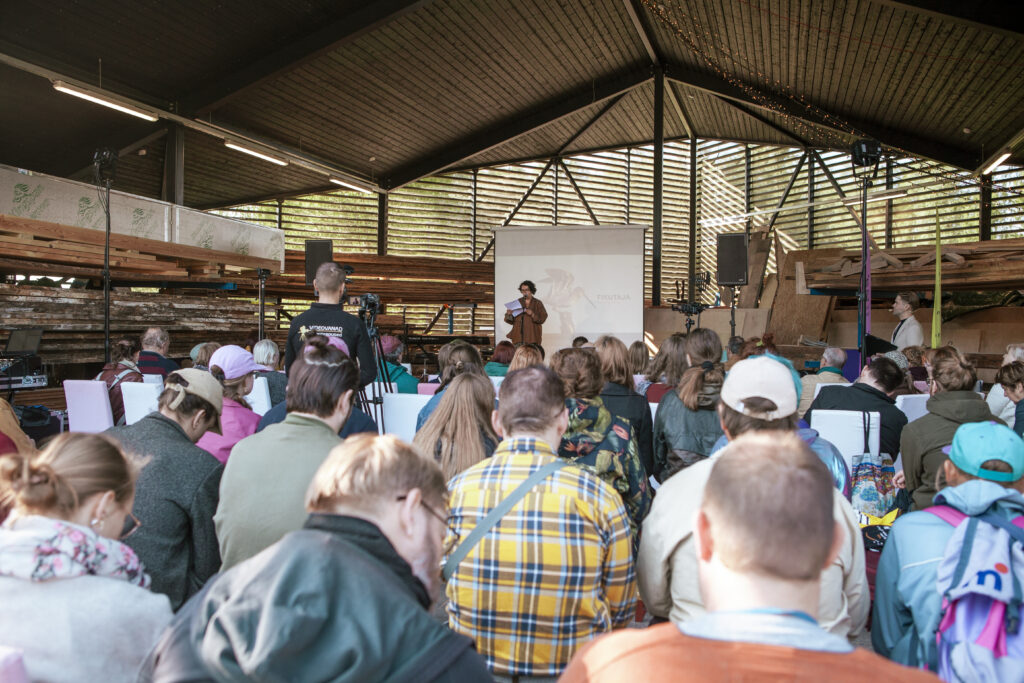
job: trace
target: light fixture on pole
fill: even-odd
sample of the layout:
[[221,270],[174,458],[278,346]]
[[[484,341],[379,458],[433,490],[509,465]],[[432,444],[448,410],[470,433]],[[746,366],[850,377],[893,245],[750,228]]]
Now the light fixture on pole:
[[56,79],[52,84],[55,90],[70,95],[152,122],[157,122],[158,116],[131,105],[116,101],[108,96],[102,96],[77,86],[72,85]]
[[982,170],[981,175],[990,175],[994,170],[1005,162],[1011,155],[1011,150],[1004,150],[986,167]]
[[853,173],[861,188],[861,249],[862,261],[861,276],[858,300],[858,340],[862,363],[867,361],[867,337],[870,333],[871,321],[870,309],[871,305],[871,255],[869,247],[867,219],[868,190],[877,174],[881,155],[881,144],[873,140],[863,139],[855,141],[851,150],[851,161]]
[[243,146],[229,140],[225,140],[224,144],[227,148],[250,155],[280,166],[287,166],[289,161],[263,153],[248,147]]

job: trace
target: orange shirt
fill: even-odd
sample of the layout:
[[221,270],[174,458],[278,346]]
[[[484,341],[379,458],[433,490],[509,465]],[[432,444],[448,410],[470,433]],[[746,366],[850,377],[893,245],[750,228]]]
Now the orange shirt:
[[604,636],[591,642],[577,653],[560,679],[561,683],[617,683],[623,681],[641,681],[645,683],[756,682],[798,681],[839,683],[872,681],[937,683],[938,679],[929,673],[901,666],[861,648],[849,653],[824,652],[781,646],[697,638],[682,634],[675,624],[668,623],[642,630],[627,630]]

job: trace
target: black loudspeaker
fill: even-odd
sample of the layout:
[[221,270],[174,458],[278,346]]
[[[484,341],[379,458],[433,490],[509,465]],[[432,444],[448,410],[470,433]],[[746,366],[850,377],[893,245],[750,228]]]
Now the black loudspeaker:
[[748,253],[747,238],[745,233],[717,234],[717,282],[719,286],[744,286],[748,284]]
[[305,273],[307,286],[313,285],[317,270],[322,264],[333,260],[333,249],[332,240],[328,239],[324,240],[305,240]]

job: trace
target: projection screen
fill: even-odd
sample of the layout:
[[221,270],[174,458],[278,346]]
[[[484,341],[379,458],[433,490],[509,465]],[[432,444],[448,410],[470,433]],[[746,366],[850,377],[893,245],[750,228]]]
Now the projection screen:
[[519,298],[518,287],[523,280],[532,280],[537,288],[536,296],[545,306],[549,317],[543,326],[543,345],[547,354],[570,345],[573,338],[582,335],[593,341],[602,334],[611,334],[618,337],[627,345],[643,337],[644,272],[644,226],[632,225],[587,226],[505,227],[495,230],[495,342],[506,338],[512,326],[504,322],[505,304]]

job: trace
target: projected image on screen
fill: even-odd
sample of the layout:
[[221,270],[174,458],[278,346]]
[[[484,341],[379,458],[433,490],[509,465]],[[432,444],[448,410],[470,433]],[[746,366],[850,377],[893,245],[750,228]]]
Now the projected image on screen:
[[519,297],[518,286],[524,280],[532,280],[537,287],[536,297],[544,304],[549,316],[543,327],[543,346],[550,351],[570,345],[575,336],[584,336],[592,341],[602,334],[613,334],[628,344],[643,337],[643,262],[644,226],[557,226],[539,228],[509,227],[496,230],[495,251],[495,286],[496,340],[504,339],[511,328],[504,320],[505,304]]

